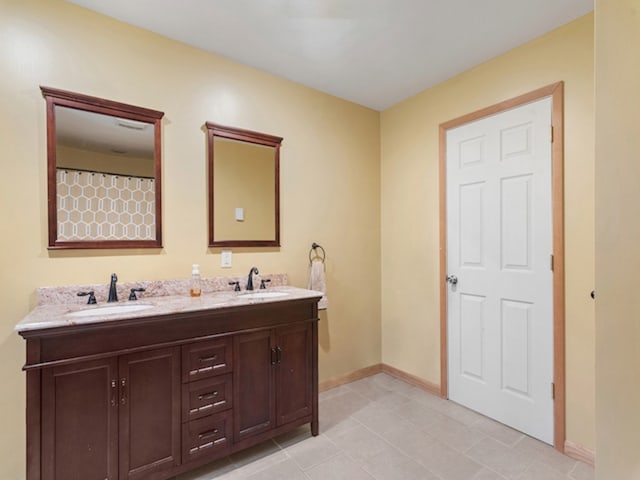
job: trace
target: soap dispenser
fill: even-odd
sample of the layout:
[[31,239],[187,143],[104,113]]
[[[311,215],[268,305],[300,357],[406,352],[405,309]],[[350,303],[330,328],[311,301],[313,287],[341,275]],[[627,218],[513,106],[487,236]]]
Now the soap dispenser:
[[192,273],[190,285],[190,297],[200,297],[201,293],[201,279],[199,271],[199,264],[192,264]]

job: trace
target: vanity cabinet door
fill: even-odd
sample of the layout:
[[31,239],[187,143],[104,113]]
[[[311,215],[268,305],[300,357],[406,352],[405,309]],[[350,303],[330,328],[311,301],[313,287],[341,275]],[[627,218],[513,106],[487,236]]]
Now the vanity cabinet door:
[[117,361],[116,357],[42,370],[42,480],[118,480],[118,416]]
[[313,374],[312,323],[302,323],[284,327],[240,335],[234,337],[234,409],[235,442],[239,442],[248,437],[259,434],[301,418],[310,416],[312,412]]
[[297,419],[310,415],[312,411],[312,326],[309,322],[276,329],[277,366],[276,371],[276,392],[277,426],[283,425]]
[[234,427],[234,441],[239,442],[248,437],[262,433],[275,427],[275,398],[274,371],[276,362],[273,330],[264,330],[252,333],[236,335],[234,339],[233,403]]
[[119,422],[120,450],[120,480],[131,480],[147,478],[150,474],[171,469],[180,464],[180,396],[181,392],[180,371],[180,347],[168,348],[133,354],[120,357],[119,366],[120,411]]

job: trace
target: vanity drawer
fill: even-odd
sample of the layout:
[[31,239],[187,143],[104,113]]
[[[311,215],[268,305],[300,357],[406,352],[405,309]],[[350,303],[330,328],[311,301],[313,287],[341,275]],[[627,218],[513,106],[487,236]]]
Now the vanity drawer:
[[223,338],[214,340],[192,343],[182,347],[182,360],[183,370],[182,377],[183,382],[188,382],[217,375],[228,373],[232,372],[232,344],[230,338]]
[[185,422],[193,420],[229,409],[232,405],[232,374],[226,374],[188,383],[182,386],[182,421]]
[[182,425],[182,462],[186,463],[193,460],[215,454],[228,448],[231,446],[231,436],[233,431],[232,424],[232,413],[229,411],[188,422]]

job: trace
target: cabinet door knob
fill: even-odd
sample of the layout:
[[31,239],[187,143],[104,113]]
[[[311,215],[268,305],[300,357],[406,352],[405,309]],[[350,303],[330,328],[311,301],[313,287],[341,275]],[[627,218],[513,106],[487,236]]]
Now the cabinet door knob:
[[126,390],[127,382],[126,378],[122,378],[120,382],[120,401],[121,405],[126,405],[127,401],[127,394]]
[[111,406],[113,407],[117,406],[117,380],[112,378],[111,383]]

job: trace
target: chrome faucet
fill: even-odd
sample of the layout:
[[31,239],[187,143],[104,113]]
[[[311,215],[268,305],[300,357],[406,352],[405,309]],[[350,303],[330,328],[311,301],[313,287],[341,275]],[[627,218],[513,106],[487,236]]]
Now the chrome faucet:
[[249,272],[248,277],[246,288],[246,290],[254,290],[253,284],[253,280],[252,278],[253,274],[259,274],[257,267],[253,266]]
[[118,301],[116,285],[118,278],[117,280],[117,276],[114,272],[111,276],[108,298],[107,302],[116,302]]

